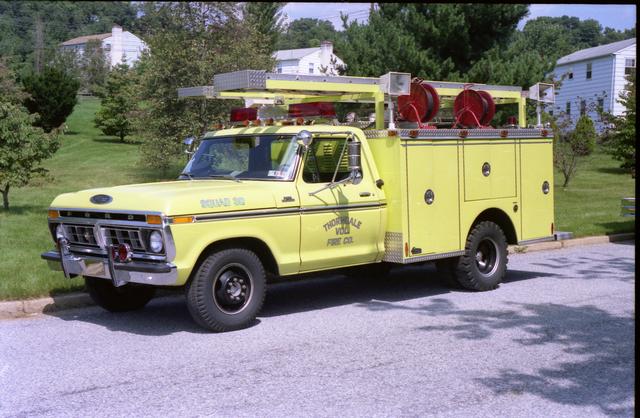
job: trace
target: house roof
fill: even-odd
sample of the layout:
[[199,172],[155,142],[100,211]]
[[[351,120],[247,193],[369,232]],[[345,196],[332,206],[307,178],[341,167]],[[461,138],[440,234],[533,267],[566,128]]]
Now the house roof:
[[288,50],[280,50],[276,51],[273,55],[277,61],[288,60],[300,59],[312,53],[319,51],[322,48],[318,47],[313,48],[292,49]]
[[84,44],[91,40],[103,40],[113,35],[110,31],[109,33],[82,36],[71,39],[60,44],[64,46],[73,45]]
[[561,65],[584,60],[590,59],[613,54],[629,46],[636,44],[636,38],[634,38],[590,48],[584,49],[562,57],[557,61],[557,65]]

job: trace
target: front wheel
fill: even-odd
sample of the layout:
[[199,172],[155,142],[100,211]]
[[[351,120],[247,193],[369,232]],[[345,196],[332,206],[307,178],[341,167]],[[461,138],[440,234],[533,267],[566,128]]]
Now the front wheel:
[[110,280],[85,276],[85,285],[91,298],[96,304],[109,311],[114,312],[122,312],[140,309],[146,305],[155,295],[155,288],[150,286],[131,284],[129,283],[119,287],[115,287]]
[[204,259],[186,290],[187,302],[190,314],[196,322],[204,328],[218,332],[228,331],[243,328],[249,325],[255,318],[262,306],[266,291],[266,281],[264,268],[256,254],[248,250],[236,248],[232,248],[213,253]]
[[502,281],[505,275],[508,261],[507,243],[505,235],[499,226],[489,221],[484,221],[474,227],[467,238],[464,255],[448,260],[443,260],[438,263],[438,270],[449,281],[453,281],[466,289],[483,291],[495,289]]

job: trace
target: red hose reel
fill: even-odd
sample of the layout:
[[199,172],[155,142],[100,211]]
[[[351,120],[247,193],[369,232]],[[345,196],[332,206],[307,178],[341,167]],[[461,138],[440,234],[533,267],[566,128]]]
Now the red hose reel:
[[398,97],[398,110],[402,119],[411,122],[417,122],[420,128],[430,128],[430,126],[424,126],[421,124],[427,122],[434,118],[438,111],[440,104],[440,100],[435,88],[419,79],[415,77],[412,81],[409,95],[403,95]]
[[456,98],[454,102],[454,114],[456,119],[454,126],[461,125],[468,128],[473,128],[477,127],[484,128],[488,127],[495,113],[495,103],[492,97],[488,92],[479,90],[472,90],[466,87]]

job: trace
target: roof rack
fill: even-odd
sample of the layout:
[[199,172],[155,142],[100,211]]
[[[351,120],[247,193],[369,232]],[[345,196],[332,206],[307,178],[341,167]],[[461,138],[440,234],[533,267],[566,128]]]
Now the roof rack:
[[[325,101],[348,103],[375,103],[376,129],[384,129],[384,110],[385,100],[389,100],[391,96],[408,94],[411,77],[408,73],[391,72],[379,77],[361,77],[322,75],[304,75],[273,73],[262,70],[243,70],[213,75],[213,85],[182,88],[178,89],[178,98],[203,97],[209,99],[243,99],[262,104],[287,105],[294,103]],[[489,92],[497,104],[518,103],[520,127],[524,127],[526,123],[525,102],[527,95],[520,87],[436,81],[424,80],[434,87],[441,99],[443,107],[450,106],[457,95],[465,89],[482,90]]]

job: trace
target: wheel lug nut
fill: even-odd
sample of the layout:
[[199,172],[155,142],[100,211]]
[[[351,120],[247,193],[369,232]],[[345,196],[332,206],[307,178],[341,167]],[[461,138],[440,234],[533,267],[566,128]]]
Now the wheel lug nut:
[[242,285],[242,289],[245,290],[246,290],[246,285]]

